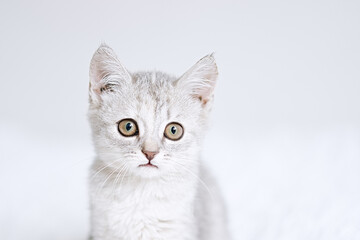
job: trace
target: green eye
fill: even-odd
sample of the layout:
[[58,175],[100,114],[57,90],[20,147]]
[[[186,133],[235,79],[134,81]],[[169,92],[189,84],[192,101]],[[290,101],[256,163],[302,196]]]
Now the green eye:
[[136,135],[138,135],[138,129],[136,121],[132,119],[122,119],[118,124],[118,130],[123,136],[128,137]]
[[173,122],[167,125],[164,132],[164,136],[171,140],[178,140],[183,136],[184,130],[182,126],[179,123]]

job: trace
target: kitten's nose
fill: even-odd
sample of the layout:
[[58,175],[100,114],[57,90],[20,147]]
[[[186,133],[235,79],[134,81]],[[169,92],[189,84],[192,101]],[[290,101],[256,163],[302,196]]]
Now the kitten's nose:
[[150,162],[158,152],[159,151],[153,152],[155,151],[150,151],[142,150],[142,152]]

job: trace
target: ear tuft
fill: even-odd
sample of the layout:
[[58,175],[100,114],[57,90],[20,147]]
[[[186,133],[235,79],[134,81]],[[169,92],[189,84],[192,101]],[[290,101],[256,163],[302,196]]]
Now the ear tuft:
[[95,100],[95,99],[99,99],[101,94],[105,92],[112,92],[116,87],[120,86],[122,82],[131,80],[131,77],[127,70],[122,66],[113,50],[103,42],[95,52],[92,58],[90,65],[90,80],[89,87],[90,97]]
[[189,92],[193,96],[198,99],[205,105],[209,101],[212,96],[215,86],[218,75],[218,71],[214,56],[214,54],[209,54],[201,59],[182,76],[178,81],[178,85],[182,88]]

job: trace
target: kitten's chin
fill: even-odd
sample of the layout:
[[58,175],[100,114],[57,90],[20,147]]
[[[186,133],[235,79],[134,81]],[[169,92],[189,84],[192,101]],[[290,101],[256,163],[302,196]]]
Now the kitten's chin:
[[161,171],[157,165],[147,164],[142,164],[135,168],[134,170],[134,175],[141,178],[157,178],[161,176]]

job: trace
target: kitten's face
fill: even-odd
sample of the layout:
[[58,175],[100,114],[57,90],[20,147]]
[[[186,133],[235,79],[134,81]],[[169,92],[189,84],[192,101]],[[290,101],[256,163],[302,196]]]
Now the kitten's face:
[[[196,169],[198,154],[202,137],[205,130],[206,120],[210,107],[214,85],[211,81],[215,81],[217,74],[216,66],[212,56],[203,59],[179,79],[173,78],[165,74],[158,72],[139,73],[131,75],[123,68],[110,48],[102,45],[94,55],[91,66],[90,79],[90,105],[89,118],[91,123],[96,150],[100,160],[115,170],[124,174],[148,178],[166,176],[173,176]],[[200,62],[205,60],[206,64]]]

